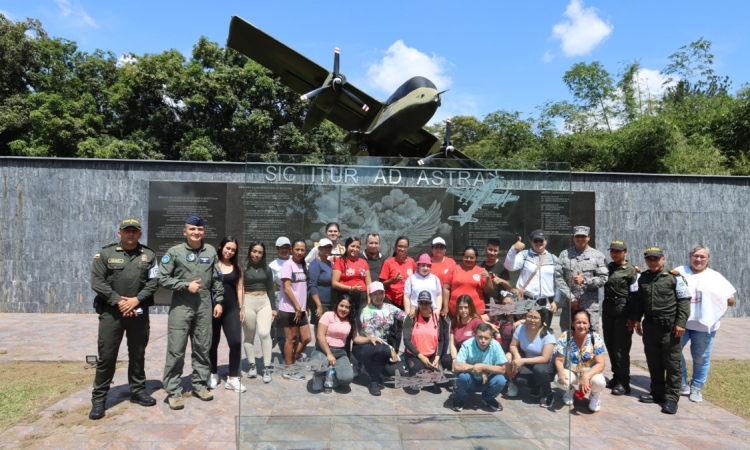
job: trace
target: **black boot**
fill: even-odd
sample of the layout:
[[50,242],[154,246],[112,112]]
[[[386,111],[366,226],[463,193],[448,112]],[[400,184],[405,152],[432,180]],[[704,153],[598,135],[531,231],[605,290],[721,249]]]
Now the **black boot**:
[[142,406],[148,407],[156,405],[156,400],[144,392],[140,392],[140,393],[132,395],[131,396],[130,400],[132,403],[136,403]]
[[105,402],[97,402],[92,404],[92,408],[88,417],[92,420],[97,420],[103,418],[105,415]]

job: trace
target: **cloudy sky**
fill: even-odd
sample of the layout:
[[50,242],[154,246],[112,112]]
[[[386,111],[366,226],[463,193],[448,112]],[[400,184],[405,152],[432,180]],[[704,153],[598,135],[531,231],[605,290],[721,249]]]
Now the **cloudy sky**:
[[745,22],[750,13],[750,2],[718,0],[710,3],[688,0],[675,0],[614,2],[599,0],[456,1],[398,1],[322,3],[297,0],[278,2],[168,0],[158,1],[101,2],[90,0],[4,0],[0,6],[0,13],[13,20],[35,17],[52,36],[74,40],[84,52],[100,48],[118,55],[152,53],[174,48],[188,55],[201,35],[225,45],[231,15],[238,15],[327,68],[332,68],[333,47],[341,47],[341,69],[351,83],[383,101],[404,81],[414,75],[428,76],[441,90],[450,89],[433,120],[458,115],[474,115],[480,118],[499,109],[535,114],[535,108],[547,101],[571,100],[561,76],[575,63],[599,61],[615,76],[627,62],[639,61],[643,69],[639,76],[643,93],[658,96],[663,79],[658,72],[668,64],[668,56],[683,46],[702,37],[712,42],[716,73],[730,76],[735,90],[750,80],[750,29]]

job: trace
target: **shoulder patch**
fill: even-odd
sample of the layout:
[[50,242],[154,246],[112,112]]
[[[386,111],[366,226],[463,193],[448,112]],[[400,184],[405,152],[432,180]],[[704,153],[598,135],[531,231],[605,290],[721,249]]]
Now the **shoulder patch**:
[[98,253],[93,255],[93,259],[98,259],[100,258],[100,254]]
[[641,272],[641,268],[640,270],[639,266],[634,266],[634,267],[636,271],[636,272],[640,273]]
[[679,275],[679,272],[675,269],[673,269],[668,272],[674,275]]
[[161,262],[164,264],[169,263],[171,259],[169,255],[167,254],[166,254],[162,257]]
[[119,246],[114,249],[117,251],[121,251],[123,250],[122,247]]
[[112,247],[113,246],[118,245],[118,243],[113,243],[109,244],[103,247],[104,248]]

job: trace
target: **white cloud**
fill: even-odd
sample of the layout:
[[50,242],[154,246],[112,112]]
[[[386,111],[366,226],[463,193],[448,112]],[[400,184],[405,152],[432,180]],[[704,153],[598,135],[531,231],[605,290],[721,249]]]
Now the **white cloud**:
[[662,74],[656,70],[641,68],[637,72],[635,81],[641,96],[644,101],[651,100],[659,100],[665,93],[668,88],[676,85],[678,80],[674,79],[668,83],[664,84],[668,79],[668,76]]
[[603,21],[598,15],[594,7],[584,8],[582,0],[571,0],[564,14],[570,20],[566,20],[553,26],[553,37],[557,39],[561,40],[561,48],[566,56],[574,56],[588,54],[599,44],[611,34],[613,27],[610,23]]
[[551,63],[554,58],[554,57],[550,51],[546,51],[543,56],[541,60],[545,63]]
[[57,5],[60,10],[62,17],[71,19],[79,25],[86,25],[94,28],[98,28],[98,24],[94,20],[83,8],[79,3],[73,4],[68,0],[53,0]]
[[116,65],[118,67],[123,67],[124,65],[131,64],[136,64],[137,62],[137,58],[136,58],[131,54],[122,54],[118,59]]
[[411,77],[420,75],[430,79],[440,91],[449,88],[452,83],[451,77],[445,74],[448,64],[445,59],[434,54],[430,56],[406,45],[402,40],[398,40],[387,50],[385,55],[380,62],[370,64],[367,73],[368,80],[371,85],[389,94],[396,90],[400,85]]

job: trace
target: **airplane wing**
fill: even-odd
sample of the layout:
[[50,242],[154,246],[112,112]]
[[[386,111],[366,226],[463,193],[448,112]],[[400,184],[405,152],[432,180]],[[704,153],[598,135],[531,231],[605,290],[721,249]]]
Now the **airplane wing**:
[[468,188],[459,188],[451,187],[447,189],[448,193],[453,195],[456,196],[460,196],[464,194]]
[[492,193],[484,202],[485,206],[486,205],[502,202],[503,204],[509,202],[514,202],[520,198],[516,195],[508,195],[504,194]]
[[[241,53],[274,72],[283,84],[300,94],[304,94],[322,86],[329,75],[329,71],[259,29],[238,16],[232,16],[227,46]],[[327,117],[330,121],[348,131],[364,128],[371,119],[377,116],[384,103],[373,98],[347,82],[346,89],[353,93],[370,107],[369,112],[364,111],[356,105],[347,97],[342,95],[337,104]]]
[[396,154],[406,157],[425,157],[435,144],[438,143],[438,138],[423,128],[413,133],[395,146],[395,154]]

